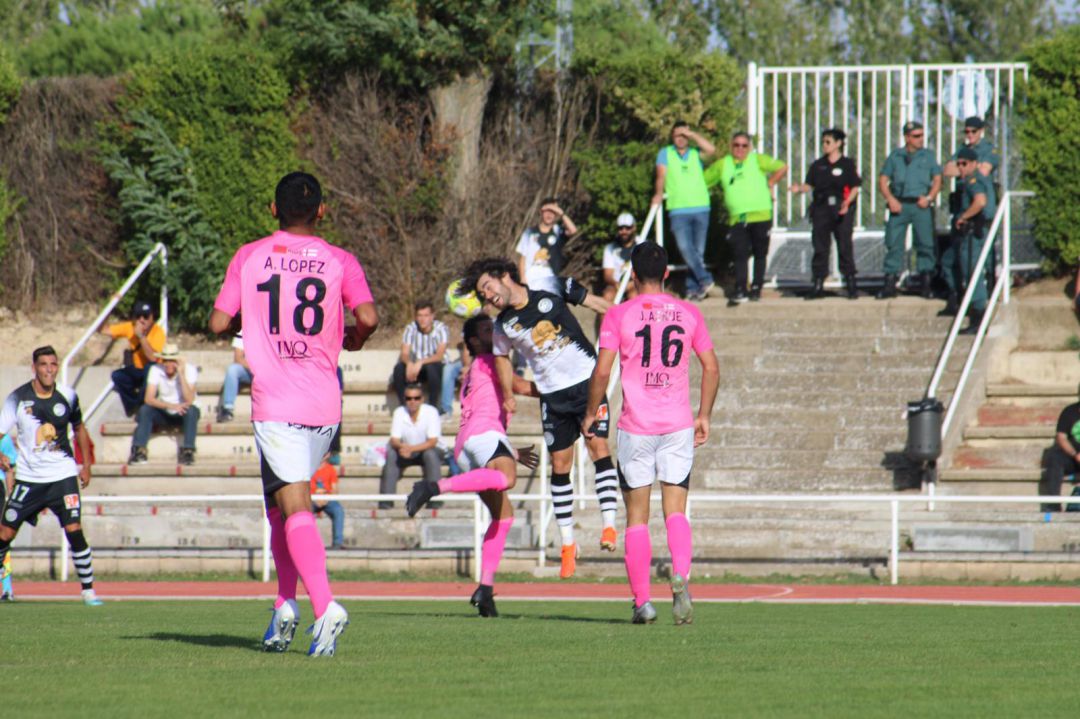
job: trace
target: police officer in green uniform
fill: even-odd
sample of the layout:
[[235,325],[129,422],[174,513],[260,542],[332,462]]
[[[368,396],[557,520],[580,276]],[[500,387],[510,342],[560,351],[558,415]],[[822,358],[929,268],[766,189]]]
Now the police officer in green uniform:
[[[961,277],[971,282],[973,268],[982,250],[988,229],[997,209],[989,178],[977,170],[978,155],[972,147],[964,147],[959,150],[956,161],[960,175],[960,185],[962,189],[960,212],[954,217],[953,226],[957,240],[953,242],[958,255]],[[960,334],[975,334],[983,317],[987,303],[986,272],[978,272],[969,312],[969,326]],[[954,292],[957,287],[950,287]]]
[[925,133],[922,123],[911,121],[903,126],[905,145],[889,153],[879,176],[879,190],[886,200],[889,214],[885,229],[886,254],[883,269],[885,278],[882,290],[876,295],[878,299],[897,297],[897,278],[903,267],[904,239],[909,224],[913,229],[917,259],[916,267],[922,278],[924,297],[930,297],[930,283],[936,264],[931,206],[940,191],[942,182],[942,169],[933,154],[925,148]]
[[[979,174],[988,178],[987,197],[990,204],[996,206],[995,173],[1000,165],[1000,158],[994,151],[992,143],[984,137],[985,122],[979,116],[971,116],[964,121],[964,143],[953,155],[943,168],[943,176],[947,178],[958,178],[960,174],[957,163],[960,150],[968,146],[976,152],[976,168]],[[949,291],[945,308],[940,312],[938,316],[955,316],[958,306],[957,287],[964,285],[966,281],[960,274],[957,247],[955,241],[950,241],[942,253],[941,266]],[[950,196],[950,214],[955,215],[962,211],[963,186],[958,182]]]

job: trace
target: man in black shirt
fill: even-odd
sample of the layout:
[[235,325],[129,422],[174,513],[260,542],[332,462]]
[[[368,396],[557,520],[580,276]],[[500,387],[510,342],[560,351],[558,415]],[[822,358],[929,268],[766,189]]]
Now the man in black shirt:
[[[1080,467],[1080,402],[1069,405],[1062,410],[1057,423],[1054,446],[1047,452],[1044,472],[1039,487],[1039,494],[1044,496],[1051,495],[1055,496],[1060,494],[1064,476],[1068,474],[1076,474]],[[1045,512],[1061,510],[1061,504],[1043,504],[1040,509]]]
[[852,211],[861,183],[854,161],[843,155],[846,135],[841,129],[827,129],[822,134],[823,156],[814,161],[809,168],[804,184],[791,186],[790,191],[796,194],[813,190],[813,198],[809,211],[812,227],[812,243],[814,252],[812,262],[813,287],[806,299],[818,299],[824,296],[824,282],[829,273],[830,236],[835,237],[838,249],[840,270],[845,279],[848,299],[857,299],[856,272],[852,238],[855,213]]

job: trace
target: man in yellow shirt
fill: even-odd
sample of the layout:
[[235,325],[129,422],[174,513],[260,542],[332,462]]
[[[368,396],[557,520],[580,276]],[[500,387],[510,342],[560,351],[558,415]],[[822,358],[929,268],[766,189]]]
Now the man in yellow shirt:
[[149,366],[157,361],[158,355],[166,343],[166,333],[155,321],[155,313],[151,304],[144,301],[137,301],[132,311],[132,320],[100,327],[100,332],[113,338],[126,340],[129,345],[124,357],[124,366],[112,373],[111,378],[115,389],[122,402],[126,415],[132,417],[143,403],[145,381]]

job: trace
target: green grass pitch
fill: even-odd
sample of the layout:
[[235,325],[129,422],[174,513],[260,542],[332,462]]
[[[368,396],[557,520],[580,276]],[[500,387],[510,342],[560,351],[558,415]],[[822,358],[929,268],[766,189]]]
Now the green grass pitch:
[[[268,602],[236,601],[110,602],[96,610],[71,602],[20,602],[0,607],[0,711],[4,717],[216,717],[220,716],[569,717],[746,717],[750,716],[899,717],[1076,716],[1075,656],[1080,639],[1080,608],[1018,608],[874,605],[697,604],[694,626],[673,627],[668,602],[656,602],[660,620],[653,626],[630,626],[628,603],[500,601],[501,618],[482,621],[462,602],[343,601],[352,618],[333,659],[307,659],[307,638],[299,635],[286,655],[262,654],[259,643],[269,617]],[[310,605],[303,601],[301,630],[310,624]]]

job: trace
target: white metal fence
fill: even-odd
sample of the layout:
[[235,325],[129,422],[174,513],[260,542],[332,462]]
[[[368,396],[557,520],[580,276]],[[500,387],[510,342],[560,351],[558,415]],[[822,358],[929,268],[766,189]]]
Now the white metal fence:
[[[748,130],[754,139],[756,150],[787,162],[792,182],[801,182],[811,162],[821,155],[819,141],[822,130],[837,126],[847,134],[846,154],[854,159],[863,181],[855,222],[856,256],[862,272],[877,273],[882,253],[880,245],[887,207],[877,191],[877,179],[888,152],[903,144],[902,125],[909,120],[920,120],[926,128],[926,145],[942,163],[963,143],[963,119],[974,114],[987,118],[987,133],[1003,159],[998,178],[1003,189],[1014,187],[1015,170],[1009,149],[1012,104],[1028,75],[1027,63],[930,64],[802,67],[761,67],[750,63],[747,82]],[[804,279],[808,272],[808,225],[805,220],[809,197],[776,192],[769,274],[775,281],[786,277]],[[784,248],[793,240],[798,247]]]
[[[759,495],[717,494],[690,494],[685,514],[692,519],[692,508],[697,505],[744,504],[875,504],[889,507],[889,531],[882,538],[882,549],[888,556],[891,584],[898,584],[900,577],[900,505],[905,504],[925,503],[925,498],[919,495],[879,494],[861,495],[857,494],[779,494]],[[263,495],[144,495],[140,496],[86,496],[82,498],[83,504],[138,504],[197,503],[210,505],[231,504],[252,504],[254,511],[263,512]],[[485,507],[478,495],[444,494],[439,497],[440,502],[469,503],[473,505],[474,540],[472,549],[475,578],[479,581],[481,545],[488,520]],[[963,504],[1005,504],[1062,503],[1066,498],[1059,496],[993,496],[963,495],[959,496],[939,496],[936,501]],[[537,503],[540,518],[550,516],[547,506],[551,504],[550,496],[543,491],[533,494],[509,494],[513,503]],[[269,522],[265,521],[261,542],[262,581],[269,581],[271,562]],[[404,501],[405,495],[359,494],[334,495],[339,502],[372,502],[388,500]],[[60,540],[61,581],[67,581],[69,576],[69,554],[66,538]],[[546,542],[542,526],[537,552],[537,566],[543,567],[546,560]],[[576,497],[580,502],[594,504],[598,499],[593,493]],[[655,492],[651,500],[658,503],[662,498]]]

